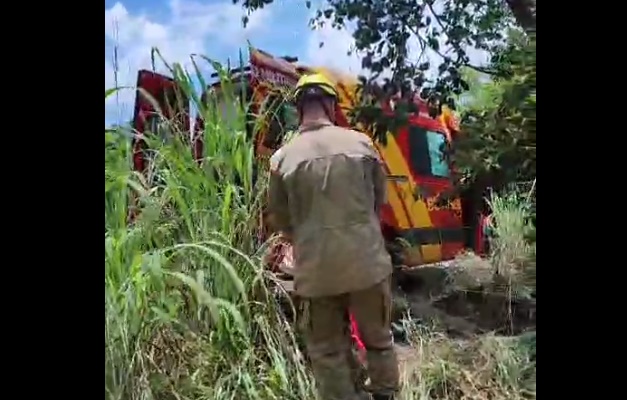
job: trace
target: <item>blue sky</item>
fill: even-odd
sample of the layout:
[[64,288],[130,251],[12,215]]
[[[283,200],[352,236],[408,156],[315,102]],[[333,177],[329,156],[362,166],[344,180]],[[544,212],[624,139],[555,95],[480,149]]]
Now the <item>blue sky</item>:
[[[237,63],[239,49],[245,49],[247,40],[254,46],[276,55],[286,55],[297,56],[303,63],[333,67],[349,72],[357,73],[361,71],[359,58],[345,54],[353,43],[350,32],[333,30],[329,27],[315,31],[309,30],[308,21],[312,11],[323,0],[313,1],[312,10],[307,10],[302,0],[275,0],[272,5],[252,14],[247,29],[242,28],[241,19],[245,12],[239,5],[233,5],[231,0],[105,0],[105,88],[114,87],[116,82],[121,86],[134,86],[137,70],[141,68],[151,68],[150,48],[157,46],[167,61],[189,64],[190,54],[202,54],[217,61],[225,63],[230,57],[232,63]],[[105,124],[127,121],[131,118],[134,90],[125,90],[105,101]],[[164,67],[157,64],[156,69],[164,72]],[[319,48],[321,40],[326,44]],[[117,58],[114,62],[114,54],[117,50]]]
[[[304,62],[334,66],[350,71],[359,72],[359,61],[354,57],[348,57],[345,52],[351,45],[350,32],[339,32],[329,29],[313,32],[308,28],[309,12],[300,0],[276,0],[273,5],[252,14],[247,29],[242,28],[241,19],[245,12],[229,0],[105,0],[105,88],[115,87],[114,66],[117,62],[117,81],[120,86],[132,86],[135,82],[137,69],[151,67],[150,49],[154,46],[158,47],[168,62],[189,62],[190,53],[199,53],[224,63],[230,58],[233,63],[237,63],[239,49],[245,49],[247,39],[255,46],[277,55],[292,55]],[[129,121],[134,95],[133,90],[126,90],[116,99],[112,98],[105,102],[105,123]],[[114,63],[114,48],[117,48],[117,61]],[[325,41],[326,45],[319,49],[319,41]]]

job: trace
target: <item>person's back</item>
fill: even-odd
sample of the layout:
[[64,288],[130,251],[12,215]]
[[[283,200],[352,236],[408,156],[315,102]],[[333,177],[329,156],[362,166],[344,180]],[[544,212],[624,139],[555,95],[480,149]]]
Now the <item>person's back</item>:
[[377,210],[376,187],[380,181],[381,168],[377,154],[369,138],[362,133],[327,124],[301,128],[301,134],[289,142],[273,160],[283,180],[289,199],[289,213],[293,228],[295,263],[298,267],[295,272],[295,286],[298,294],[304,296],[329,296],[364,289],[386,278],[392,271],[390,256],[385,249]]
[[294,245],[294,287],[304,307],[299,314],[299,319],[321,398],[328,400],[354,400],[357,396],[358,380],[351,365],[349,316],[354,317],[366,350],[369,387],[373,400],[392,400],[399,388],[398,365],[394,351],[391,330],[391,259],[385,248],[378,213],[385,199],[386,179],[376,150],[368,137],[358,132],[334,126],[338,94],[332,83],[322,75],[302,76],[297,85],[295,96],[300,122],[299,134],[272,156],[268,206],[276,228]]

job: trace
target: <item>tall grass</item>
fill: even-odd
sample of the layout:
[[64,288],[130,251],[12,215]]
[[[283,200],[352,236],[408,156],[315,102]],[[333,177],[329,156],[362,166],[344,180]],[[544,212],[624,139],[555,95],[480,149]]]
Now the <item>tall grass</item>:
[[[315,399],[313,380],[299,351],[294,332],[282,314],[261,266],[263,244],[258,242],[257,227],[267,181],[261,171],[253,184],[253,147],[245,131],[245,106],[237,108],[236,119],[222,120],[214,104],[202,104],[192,82],[207,87],[197,67],[192,74],[173,64],[170,71],[199,114],[204,117],[204,158],[200,164],[192,158],[186,133],[164,120],[166,126],[176,138],[165,143],[151,142],[149,147],[156,149],[154,164],[147,177],[135,173],[131,167],[130,133],[120,127],[105,131],[105,400],[167,400],[171,399],[244,400],[311,400]],[[407,328],[413,347],[403,362],[404,386],[401,399],[462,399],[475,398],[512,399],[535,398],[535,351],[518,350],[520,343],[491,337],[477,337],[465,342],[417,327],[418,322],[409,321]],[[497,235],[491,260],[515,269],[532,251],[522,245],[525,215],[518,198],[494,197],[491,204],[495,212]],[[224,88],[232,86],[228,76],[220,70]],[[130,204],[136,217],[129,223]],[[115,90],[109,90],[104,96],[115,95]]]
[[[201,76],[183,71],[177,64],[170,71],[207,122],[203,133],[206,153],[201,165],[194,161],[184,140],[176,139],[166,143],[151,143],[156,153],[151,186],[131,168],[129,138],[119,129],[105,132],[105,398],[113,400],[222,399],[313,399],[312,381],[296,345],[292,330],[283,318],[273,297],[268,294],[256,241],[256,226],[265,180],[259,179],[252,185],[253,147],[245,135],[244,110],[240,108],[237,122],[224,123],[215,111],[215,105],[202,105],[191,84],[195,80],[203,81]],[[130,203],[135,203],[137,216],[131,225],[127,221]],[[169,129],[183,137],[189,134],[170,124]]]
[[493,213],[493,237],[490,241],[491,248],[490,260],[501,282],[511,293],[515,297],[527,298],[534,294],[536,289],[536,256],[535,227],[532,222],[534,214],[531,198],[536,187],[532,187],[531,192],[523,193],[519,190],[513,189],[501,195],[492,194],[488,202]]

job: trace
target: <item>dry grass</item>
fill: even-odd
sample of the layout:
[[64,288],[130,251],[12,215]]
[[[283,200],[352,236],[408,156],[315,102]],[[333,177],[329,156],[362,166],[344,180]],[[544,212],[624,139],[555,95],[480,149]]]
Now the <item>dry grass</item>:
[[[530,299],[535,293],[535,244],[527,239],[534,229],[529,222],[531,214],[529,196],[520,196],[514,192],[502,196],[494,195],[490,198],[495,224],[494,236],[491,240],[491,252],[487,258],[481,258],[471,253],[466,253],[459,256],[438,299],[428,299],[423,296],[416,296],[415,302],[409,297],[409,304],[405,304],[408,316],[400,323],[410,344],[399,348],[404,388],[400,399],[407,400],[443,399],[448,400],[519,400],[536,398],[535,322],[531,331],[510,337],[498,336],[491,332],[481,333],[479,315],[472,311],[462,318],[449,315],[437,306],[454,295],[480,290],[484,295],[502,296],[507,303]],[[504,314],[510,320],[501,321],[503,325],[511,324],[514,315]]]
[[488,201],[492,210],[493,232],[490,242],[490,253],[487,258],[482,258],[470,253],[464,253],[457,257],[451,283],[455,290],[475,290],[479,289],[494,293],[503,293],[514,299],[526,299],[535,296],[536,270],[536,246],[534,241],[529,238],[535,236],[535,227],[531,224],[532,211],[529,192],[525,196],[513,191],[502,195],[493,194]]
[[522,337],[501,337],[486,335],[462,339],[453,339],[441,333],[422,329],[411,333],[410,340],[411,348],[402,350],[403,358],[402,376],[404,387],[401,397],[404,400],[423,400],[430,399],[453,400],[488,399],[514,400],[535,398],[535,333]]

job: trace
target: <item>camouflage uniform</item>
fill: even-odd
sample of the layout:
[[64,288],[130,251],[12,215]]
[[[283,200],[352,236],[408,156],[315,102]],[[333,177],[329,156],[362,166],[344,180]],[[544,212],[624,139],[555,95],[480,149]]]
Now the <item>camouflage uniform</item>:
[[390,326],[391,306],[390,279],[392,264],[381,233],[378,211],[385,200],[385,178],[377,153],[368,137],[358,132],[319,122],[300,127],[299,134],[272,156],[269,195],[269,211],[273,214],[277,228],[293,238],[295,264],[294,289],[303,300],[303,309],[300,322],[322,400],[353,400],[358,397],[351,377],[350,354],[351,339],[349,332],[348,312],[349,307],[357,321],[367,352],[368,370],[372,393],[384,394],[396,392],[399,382],[398,369]]

